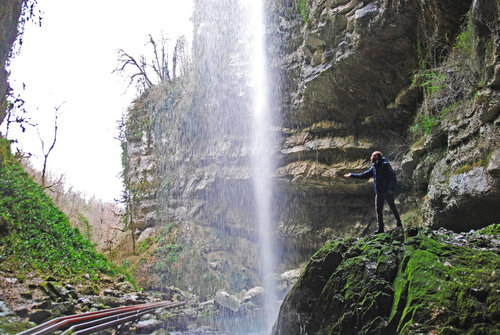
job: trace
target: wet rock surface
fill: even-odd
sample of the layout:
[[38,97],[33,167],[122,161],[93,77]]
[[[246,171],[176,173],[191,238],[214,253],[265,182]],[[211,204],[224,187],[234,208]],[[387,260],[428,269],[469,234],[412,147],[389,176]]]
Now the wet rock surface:
[[[397,203],[405,225],[420,224],[435,228],[444,227],[457,231],[480,228],[500,220],[496,205],[499,201],[499,113],[498,68],[499,42],[497,28],[492,22],[498,22],[498,3],[493,1],[450,0],[417,2],[410,0],[384,1],[306,1],[306,11],[302,14],[293,0],[273,0],[268,2],[268,42],[271,73],[278,73],[279,80],[270,93],[281,115],[274,130],[281,139],[274,150],[278,161],[275,177],[277,196],[273,198],[283,269],[298,266],[334,235],[338,237],[363,236],[375,228],[376,220],[373,208],[373,188],[370,182],[347,180],[342,176],[347,172],[362,172],[369,167],[369,156],[374,149],[384,151],[398,175]],[[260,285],[257,273],[257,232],[253,210],[252,179],[249,169],[248,115],[242,112],[249,96],[246,91],[238,92],[235,88],[244,81],[240,41],[227,45],[222,36],[234,37],[235,31],[242,28],[236,3],[226,4],[200,1],[195,10],[195,66],[201,77],[181,83],[190,89],[182,93],[167,85],[155,87],[138,100],[128,144],[128,175],[136,186],[144,187],[135,205],[137,238],[142,243],[157,236],[164,236],[165,245],[189,254],[181,258],[166,252],[156,254],[139,266],[140,285],[158,291],[166,286],[175,285],[206,298],[221,290],[236,292]],[[437,100],[414,75],[421,71],[424,77],[443,70],[445,76],[455,72],[456,67],[446,63],[467,23],[467,14],[478,33],[478,44],[489,45],[489,59],[482,55],[482,76],[469,95],[445,96],[446,102],[425,119],[439,118],[440,124],[415,139],[412,128],[418,125],[420,108]],[[234,60],[209,67],[214,58],[204,52],[216,50],[219,58]],[[226,90],[240,99],[233,105],[221,92]],[[396,224],[387,210],[387,228]],[[218,105],[234,112],[221,115]],[[455,88],[456,83],[443,82],[438,84]],[[157,261],[167,259],[172,255],[172,264]],[[220,17],[221,22],[212,22],[214,16]],[[161,276],[166,270],[173,276]]]
[[443,229],[436,231],[419,228],[411,228],[405,232],[398,230],[359,239],[342,239],[329,242],[312,257],[298,281],[286,298],[282,306],[273,334],[396,334],[441,333],[460,334],[471,333],[496,334],[500,329],[497,321],[500,298],[499,289],[500,258],[499,253],[500,225],[492,225],[482,230],[459,234]]

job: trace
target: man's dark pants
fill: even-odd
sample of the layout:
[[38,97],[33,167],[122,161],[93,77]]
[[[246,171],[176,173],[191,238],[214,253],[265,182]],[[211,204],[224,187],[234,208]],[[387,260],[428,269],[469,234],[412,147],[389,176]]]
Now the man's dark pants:
[[381,193],[377,193],[375,199],[375,205],[376,209],[378,226],[380,231],[384,231],[383,211],[384,201],[387,201],[388,204],[393,213],[396,220],[397,227],[402,227],[400,217],[394,202],[394,198],[392,192],[385,192]]

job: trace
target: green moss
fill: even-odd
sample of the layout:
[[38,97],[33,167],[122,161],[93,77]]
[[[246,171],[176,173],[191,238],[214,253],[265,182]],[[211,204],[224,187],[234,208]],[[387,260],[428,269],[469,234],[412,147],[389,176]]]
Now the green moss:
[[446,79],[446,75],[442,73],[437,72],[433,70],[427,70],[420,74],[423,76],[423,82],[419,85],[424,88],[426,92],[429,96],[437,92],[443,88],[445,87],[443,83],[444,83]]
[[401,220],[403,224],[403,226],[407,228],[410,227],[421,227],[423,226],[423,222],[421,210],[420,208],[413,208],[401,214]]
[[494,224],[480,230],[475,233],[478,235],[483,235],[500,236],[500,224]]
[[[398,332],[402,334],[410,333],[416,324],[428,323],[430,328],[432,324],[468,329],[494,316],[491,313],[500,296],[491,286],[499,287],[498,278],[494,269],[500,269],[500,257],[493,252],[487,252],[462,246],[444,243],[434,236],[429,237],[419,232],[420,245],[416,250],[408,250],[405,259],[406,266],[395,282],[395,297],[390,317],[398,316],[398,310],[402,307],[400,303],[406,289],[406,303],[401,313]],[[489,304],[484,302],[482,297],[487,290],[494,296]]]
[[474,51],[476,43],[476,37],[473,30],[471,21],[469,16],[467,22],[461,33],[457,35],[455,44],[453,48],[459,53],[468,58],[474,57]]
[[0,329],[3,335],[4,334],[16,334],[28,329],[32,328],[35,324],[27,321],[19,321],[18,319],[14,319],[10,317],[0,317]]
[[477,167],[483,167],[487,168],[488,165],[491,157],[492,156],[492,152],[491,152],[483,158],[480,159],[471,164],[467,163],[464,164],[457,169],[452,173],[456,174],[460,174],[468,172],[472,170]]
[[500,256],[492,249],[484,249],[490,239],[483,237],[490,234],[498,238],[499,225],[494,225],[466,237],[449,232],[434,232],[425,228],[414,228],[407,231],[408,237],[403,241],[401,231],[395,231],[359,239],[339,240],[328,243],[313,256],[296,285],[292,289],[282,305],[282,311],[276,327],[283,335],[299,328],[310,334],[431,334],[499,334],[500,326],[494,321],[500,318]]
[[426,135],[427,135],[431,134],[432,130],[439,124],[440,120],[438,117],[422,114],[421,113],[416,120],[414,125],[409,129],[413,132],[421,132]]
[[149,249],[150,248],[153,241],[154,240],[150,237],[143,239],[139,245],[138,250],[140,251],[138,252],[143,252]]

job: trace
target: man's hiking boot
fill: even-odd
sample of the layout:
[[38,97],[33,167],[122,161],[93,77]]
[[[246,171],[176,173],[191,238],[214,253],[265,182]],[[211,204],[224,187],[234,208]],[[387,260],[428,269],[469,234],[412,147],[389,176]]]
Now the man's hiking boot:
[[384,229],[382,229],[378,228],[375,232],[374,230],[374,234],[377,234],[384,233]]

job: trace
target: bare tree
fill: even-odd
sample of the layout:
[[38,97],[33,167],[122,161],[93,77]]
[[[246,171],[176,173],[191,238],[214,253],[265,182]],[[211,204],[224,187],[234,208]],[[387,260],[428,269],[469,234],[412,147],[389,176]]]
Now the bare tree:
[[116,68],[113,72],[123,72],[127,69],[131,67],[135,72],[132,74],[130,76],[129,86],[135,82],[137,89],[146,89],[152,86],[153,84],[149,78],[147,72],[147,65],[146,60],[144,56],[140,56],[139,61],[138,61],[132,56],[127,53],[122,49],[118,49],[118,54],[120,66]]
[[172,61],[172,68],[173,78],[177,78],[177,68],[179,67],[180,72],[179,75],[182,76],[187,74],[187,70],[189,62],[187,51],[187,43],[186,39],[184,35],[177,37],[176,43],[173,54]]
[[[143,54],[136,58],[129,53],[122,49],[118,49],[118,60],[119,66],[112,72],[121,73],[128,73],[129,82],[128,86],[135,84],[137,88],[140,92],[164,81],[172,81],[178,74],[182,75],[186,73],[188,59],[187,52],[187,44],[186,39],[183,35],[177,38],[175,47],[172,56],[172,77],[170,71],[168,43],[169,39],[163,35],[158,39],[155,40],[151,34],[148,34],[148,41],[145,45],[150,47],[150,52],[148,58]],[[181,65],[180,72],[178,72],[179,64]]]
[[159,78],[160,82],[165,80],[169,81],[171,80],[169,71],[168,66],[169,68],[168,59],[168,39],[162,35],[160,40],[160,44],[159,48],[157,44],[150,33],[148,42],[153,48],[154,58],[152,62],[152,67],[158,78]]
[[41,183],[42,187],[45,188],[45,183],[47,168],[47,164],[48,158],[56,143],[57,139],[57,134],[58,126],[57,122],[59,109],[60,109],[62,105],[55,107],[54,129],[54,133],[53,140],[48,150],[46,152],[45,147],[45,142],[42,137],[40,133],[40,130],[37,126],[37,131],[40,139],[42,148],[42,152],[44,156],[43,166],[42,170]]

